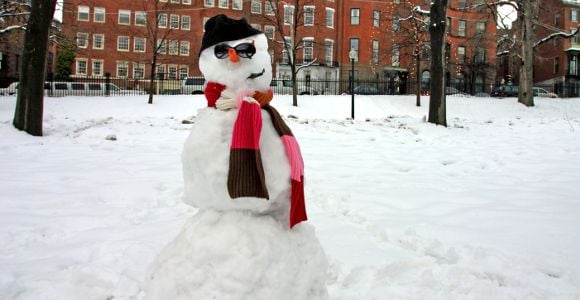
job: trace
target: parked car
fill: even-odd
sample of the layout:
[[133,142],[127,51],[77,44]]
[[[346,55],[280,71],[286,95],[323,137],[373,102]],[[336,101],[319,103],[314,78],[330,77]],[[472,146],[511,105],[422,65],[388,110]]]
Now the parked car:
[[8,87],[4,88],[0,88],[0,95],[6,96],[11,95],[15,95],[17,91],[18,87],[18,82],[12,82]]
[[[274,94],[287,95],[292,95],[292,81],[288,79],[273,79],[270,84],[270,88],[273,90]],[[298,95],[318,95],[322,93],[316,88],[315,88],[313,83],[306,85],[302,82],[300,82],[297,87],[298,91],[297,92]]]
[[188,77],[182,80],[181,89],[181,93],[184,94],[202,94],[204,93],[205,83],[205,79],[202,77]]
[[120,89],[117,85],[110,83],[102,83],[80,82],[45,82],[45,94],[52,96],[104,96],[108,94],[111,95],[126,95],[143,94],[143,91],[127,90]]
[[470,95],[457,89],[458,88],[450,87],[445,87],[445,94],[448,95],[468,96],[470,96]]
[[355,94],[364,95],[377,95],[381,94],[381,93],[378,88],[374,87],[375,86],[362,85],[361,86],[357,86],[354,88],[354,92]]
[[518,97],[519,91],[519,87],[514,85],[499,85],[501,86],[496,86],[492,91],[491,96],[494,97]]
[[554,98],[558,98],[558,96],[556,93],[550,92],[546,90],[543,88],[537,87],[533,87],[533,96],[536,97],[541,97]]

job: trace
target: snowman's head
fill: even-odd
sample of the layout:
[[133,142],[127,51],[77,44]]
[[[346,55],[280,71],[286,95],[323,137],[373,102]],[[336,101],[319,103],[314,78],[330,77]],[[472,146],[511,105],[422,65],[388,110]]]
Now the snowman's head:
[[271,59],[268,50],[268,44],[266,35],[250,26],[245,19],[237,20],[231,19],[224,15],[218,15],[207,21],[199,59],[199,67],[207,82],[219,83],[235,91],[250,89],[264,91],[268,89],[272,78]]

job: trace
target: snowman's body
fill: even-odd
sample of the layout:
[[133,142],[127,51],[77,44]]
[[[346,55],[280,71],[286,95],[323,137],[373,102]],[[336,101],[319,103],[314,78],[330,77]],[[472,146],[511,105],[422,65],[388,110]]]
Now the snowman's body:
[[[225,85],[225,89],[217,104],[225,109],[206,108],[199,111],[183,152],[184,202],[200,209],[186,223],[179,234],[161,253],[151,267],[146,281],[146,298],[154,299],[325,299],[327,295],[325,284],[327,264],[326,258],[311,226],[301,223],[290,230],[289,219],[291,186],[290,181],[291,169],[284,146],[268,114],[262,110],[263,124],[260,137],[260,151],[269,199],[246,197],[232,199],[227,188],[229,156],[233,130],[238,111],[233,105],[238,105],[231,98],[248,90],[266,90],[272,77],[266,38],[262,33],[226,43],[232,47],[244,43],[252,43],[257,51],[251,58],[234,63],[215,58],[213,46],[203,50],[200,56],[200,68],[207,81]],[[256,78],[247,78],[260,73]],[[246,97],[244,101],[254,101]]]

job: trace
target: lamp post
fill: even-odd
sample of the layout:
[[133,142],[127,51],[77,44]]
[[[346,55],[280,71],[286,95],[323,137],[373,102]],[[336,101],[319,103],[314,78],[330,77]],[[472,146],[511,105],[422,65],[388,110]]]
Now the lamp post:
[[357,56],[357,51],[353,49],[351,49],[349,53],[349,57],[351,60],[351,74],[350,78],[351,94],[351,117],[354,121],[354,115],[355,117],[354,110],[355,112],[354,103],[354,76],[354,63],[355,59]]

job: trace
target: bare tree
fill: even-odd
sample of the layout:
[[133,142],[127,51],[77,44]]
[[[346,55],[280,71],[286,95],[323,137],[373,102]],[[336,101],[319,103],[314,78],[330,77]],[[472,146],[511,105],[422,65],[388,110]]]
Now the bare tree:
[[44,93],[44,81],[49,34],[50,29],[56,5],[57,0],[31,0],[30,16],[27,23],[22,61],[16,107],[13,124],[18,129],[23,130],[32,135],[38,136],[42,136],[43,101]]
[[280,41],[281,47],[285,50],[286,60],[289,66],[291,74],[293,101],[293,106],[298,106],[297,95],[298,91],[297,84],[297,75],[300,70],[309,66],[316,62],[316,59],[300,64],[297,60],[297,52],[304,47],[304,42],[301,37],[300,33],[304,26],[304,5],[312,2],[312,0],[306,0],[302,1],[296,0],[289,0],[288,2],[281,0],[266,0],[265,5],[270,7],[273,13],[264,15],[265,23],[274,27],[278,35],[282,37],[282,41]]
[[446,18],[446,14],[447,0],[432,0],[429,14],[430,18],[429,31],[430,35],[431,55],[431,62],[430,101],[428,122],[440,125],[447,126],[446,117],[446,104],[444,67],[445,65],[445,54]]

